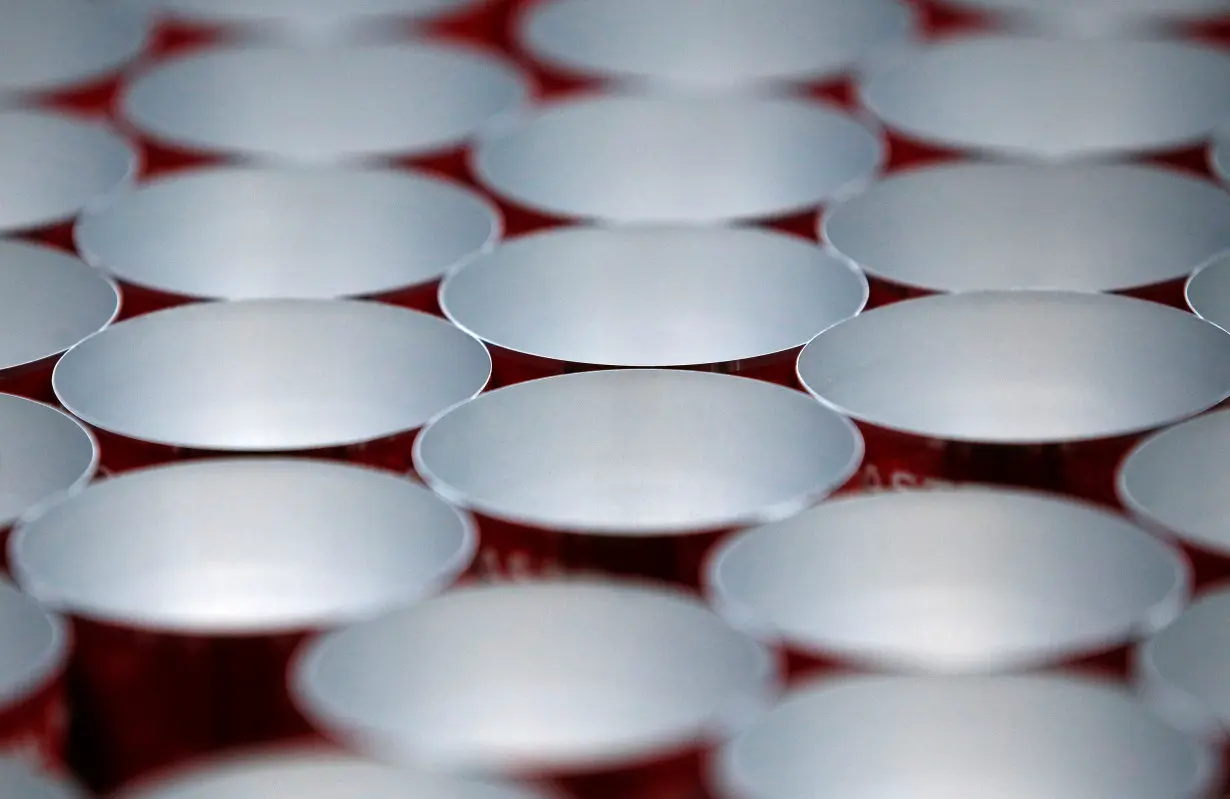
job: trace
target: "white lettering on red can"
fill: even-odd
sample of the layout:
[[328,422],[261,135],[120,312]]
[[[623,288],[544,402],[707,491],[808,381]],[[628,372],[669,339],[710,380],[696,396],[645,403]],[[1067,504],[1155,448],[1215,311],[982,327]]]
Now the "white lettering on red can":
[[868,491],[913,490],[919,489],[932,490],[954,488],[956,483],[929,477],[920,477],[906,470],[897,469],[891,470],[886,478],[878,467],[874,464],[865,466],[862,471],[860,483]]

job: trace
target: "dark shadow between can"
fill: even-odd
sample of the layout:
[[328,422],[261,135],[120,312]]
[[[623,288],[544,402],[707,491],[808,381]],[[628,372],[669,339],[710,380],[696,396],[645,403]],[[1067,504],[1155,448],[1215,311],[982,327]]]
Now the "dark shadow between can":
[[794,387],[797,352],[818,332],[861,311],[868,295],[867,281],[854,265],[798,238],[759,229],[717,228],[564,228],[520,237],[455,269],[440,286],[440,304],[449,320],[482,340],[493,354],[495,387],[575,371],[619,367],[690,368],[756,377]]
[[373,298],[439,314],[436,295],[441,276],[494,247],[501,235],[501,221],[495,205],[461,185],[440,178],[393,169],[218,168],[187,171],[152,181],[81,217],[74,235],[83,259],[122,283],[124,318],[196,300]]
[[142,470],[101,482],[25,518],[9,542],[15,578],[29,594],[72,619],[75,645],[69,678],[73,709],[70,756],[75,770],[95,790],[107,790],[147,772],[223,749],[308,734],[309,729],[289,702],[284,681],[289,658],[307,635],[419,601],[446,588],[468,567],[477,545],[472,521],[413,481],[383,471],[322,461],[263,459],[218,459]]

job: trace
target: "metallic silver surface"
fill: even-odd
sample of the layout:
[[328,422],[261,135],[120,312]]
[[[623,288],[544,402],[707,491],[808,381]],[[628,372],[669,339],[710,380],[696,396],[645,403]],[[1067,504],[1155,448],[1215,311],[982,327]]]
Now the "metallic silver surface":
[[1198,316],[1226,330],[1230,330],[1230,251],[1208,261],[1191,275],[1185,288],[1185,294],[1189,308]]
[[131,472],[99,482],[25,520],[9,542],[13,573],[23,588],[45,605],[73,615],[148,629],[198,633],[248,634],[336,626],[417,601],[443,590],[469,565],[477,542],[473,522],[414,482],[384,471],[324,461],[256,458],[204,460]]
[[1215,738],[1224,738],[1230,728],[1230,694],[1224,677],[1230,664],[1230,637],[1225,620],[1230,610],[1230,592],[1223,587],[1200,597],[1172,624],[1141,646],[1137,654],[1134,678],[1136,685],[1148,703],[1178,726]]
[[87,337],[107,327],[120,312],[120,296],[113,282],[75,257],[58,249],[14,240],[0,239],[0,370],[27,365],[58,355]]
[[803,383],[824,405],[876,426],[942,440],[1010,444],[1062,443],[1113,437],[1152,430],[1190,417],[1230,397],[1230,334],[1183,311],[1151,302],[1110,295],[1047,291],[988,291],[932,296],[900,302],[863,313],[820,334],[801,352],[797,369]]
[[960,674],[1015,671],[1053,664],[1127,644],[1166,625],[1182,611],[1189,594],[1189,570],[1178,551],[1115,514],[1085,504],[1037,493],[978,488],[875,493],[828,501],[786,521],[748,530],[726,541],[710,560],[706,583],[711,602],[729,622],[767,642],[876,670]]
[[22,99],[27,95],[82,87],[99,81],[122,68],[139,54],[147,43],[149,22],[141,15],[117,6],[83,0],[0,0],[0,102],[10,96]]
[[1230,52],[1177,40],[1096,39],[1091,41],[1005,36],[971,36],[934,43],[868,76],[861,85],[862,100],[886,125],[904,136],[932,144],[989,155],[1034,161],[1066,161],[1165,151],[1198,145],[1230,114]]
[[1157,433],[1140,443],[1122,462],[1117,477],[1117,491],[1125,507],[1142,521],[1201,549],[1225,556],[1230,554],[1230,498],[1225,489],[1226,475],[1230,473],[1230,409],[1204,415]]
[[853,260],[869,275],[914,288],[946,292],[997,289],[1043,288],[1088,291],[1117,291],[1184,278],[1215,254],[1230,248],[1230,195],[1214,183],[1174,170],[1130,164],[1028,165],[963,163],[900,171],[831,209],[824,217],[822,235],[832,248]]
[[459,589],[411,608],[327,634],[308,645],[292,671],[292,689],[301,710],[331,737],[389,761],[423,765],[435,771],[498,774],[571,772],[633,764],[717,740],[740,729],[762,712],[776,690],[773,660],[762,647],[734,631],[696,599],[684,593],[632,583],[576,581]]
[[626,224],[715,223],[766,218],[808,211],[873,179],[886,154],[877,132],[833,107],[809,100],[731,95],[660,97],[623,95],[562,101],[522,115],[482,138],[471,160],[477,177],[494,192],[530,209],[564,217]]
[[86,486],[95,476],[99,458],[98,446],[92,434],[76,419],[51,406],[7,394],[0,394],[0,529],[9,527],[31,509],[59,495],[75,493]]
[[760,723],[725,747],[715,769],[721,799],[782,799],[806,796],[839,796],[845,799],[869,799],[902,795],[1015,799],[1109,797],[1121,799],[1206,799],[1217,771],[1214,751],[1161,722],[1117,685],[1050,676],[948,677],[864,677],[841,678],[797,691]]
[[482,391],[490,375],[491,359],[480,342],[437,317],[379,303],[344,300],[251,300],[222,303],[197,303],[130,319],[82,342],[60,358],[52,379],[57,396],[66,409],[92,426],[137,440],[205,450],[278,451],[332,447],[364,442],[414,430],[445,409]]
[[10,757],[0,757],[0,794],[9,799],[83,799],[84,794],[73,785],[39,772],[23,761]]
[[854,266],[797,237],[751,229],[724,228],[620,229],[568,228],[517,238],[454,271],[440,287],[441,307],[454,323],[489,343],[513,351],[566,362],[620,366],[666,366],[718,364],[780,353],[803,345],[822,330],[859,312],[867,300],[867,282]]
[[280,796],[304,799],[547,799],[542,793],[526,788],[395,768],[322,748],[259,750],[197,763],[163,778],[151,780],[118,795],[117,799],[269,799]]
[[402,21],[413,23],[428,21],[444,15],[471,10],[490,0],[157,0],[162,12],[175,19],[202,24],[254,29],[284,38],[326,37],[379,26],[387,27]]
[[1230,184],[1230,129],[1222,128],[1215,132],[1210,147],[1209,158],[1211,171],[1224,183]]
[[185,56],[155,66],[129,84],[119,110],[125,119],[147,136],[183,149],[204,151],[252,161],[318,165],[420,155],[457,148],[528,100],[528,82],[512,64],[479,50],[457,46],[423,43],[313,48],[277,47],[221,48]]
[[500,214],[488,201],[459,185],[425,175],[392,170],[326,170],[214,168],[183,173],[142,185],[80,219],[75,232],[78,249],[87,262],[123,281],[183,296],[214,299],[329,298],[377,295],[429,282],[494,246],[500,235]]
[[989,14],[1015,28],[1043,29],[1062,33],[1119,34],[1136,31],[1154,32],[1182,23],[1194,23],[1218,19],[1230,14],[1230,3],[1226,0],[940,0],[941,4],[957,9]]
[[79,213],[135,180],[138,167],[138,157],[131,145],[103,123],[49,111],[14,109],[0,112],[0,235],[37,229],[72,221]]
[[498,389],[451,410],[426,427],[415,442],[414,461],[422,480],[451,502],[491,516],[541,528],[621,536],[683,534],[767,521],[795,514],[841,486],[857,469],[863,454],[862,438],[853,424],[797,391],[761,381],[706,372],[636,369],[587,372],[542,379]]
[[[4,578],[0,578],[0,707],[7,709],[47,686],[65,666],[70,646],[70,634],[67,624],[62,618],[48,610]],[[0,775],[0,790],[4,784],[4,777]],[[5,770],[0,765],[0,774]]]
[[877,51],[913,38],[917,21],[911,8],[898,0],[770,0],[716,3],[711,0],[553,0],[533,6],[518,22],[515,34],[523,48],[547,65],[575,74],[632,83],[651,89],[714,90],[767,88],[779,83],[826,80],[854,70],[875,57]]

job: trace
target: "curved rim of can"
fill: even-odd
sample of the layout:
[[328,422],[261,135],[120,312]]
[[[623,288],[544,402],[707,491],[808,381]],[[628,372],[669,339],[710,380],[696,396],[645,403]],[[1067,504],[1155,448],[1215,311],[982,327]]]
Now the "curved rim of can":
[[[27,594],[64,615],[155,632],[200,635],[253,635],[328,628],[422,601],[448,588],[468,567],[477,549],[478,533],[473,519],[411,479],[374,467],[310,459],[252,458],[212,458],[128,471],[26,513],[9,540],[13,577]],[[346,523],[376,507],[389,515],[356,528]],[[181,553],[160,552],[156,544],[174,535],[183,546]],[[91,527],[91,541],[81,543],[82,529]],[[235,604],[246,588],[250,603]],[[337,579],[349,569],[349,583]]]
[[940,0],[941,4],[956,9],[1010,16],[1013,21],[1026,22],[1051,18],[1061,23],[1064,17],[1072,16],[1098,21],[1106,21],[1118,28],[1121,24],[1131,30],[1137,30],[1144,24],[1146,30],[1166,22],[1198,22],[1217,19],[1230,13],[1230,5],[1223,0],[1104,0],[1051,0],[1041,2],[1037,0]]
[[[709,767],[712,784],[733,796],[788,795],[820,795],[856,780],[874,791],[876,778],[925,785],[927,768],[951,785],[955,772],[981,768],[983,772],[964,784],[977,793],[1003,785],[1037,784],[1039,770],[1049,765],[1058,772],[1078,770],[1081,785],[1100,784],[1109,792],[1133,785],[1136,791],[1115,793],[1123,799],[1145,799],[1159,794],[1189,797],[1203,796],[1216,783],[1220,770],[1213,747],[1177,729],[1148,710],[1124,685],[1075,675],[1039,674],[955,677],[870,675],[843,676],[808,684],[790,694],[758,723],[725,745]],[[1157,753],[1157,760],[1141,771],[1148,781],[1122,775],[1122,762],[1140,762],[1138,753]],[[831,750],[863,755],[834,759]],[[863,765],[870,759],[885,765],[869,770]],[[942,714],[945,724],[935,724],[936,714]]]
[[[1230,54],[1213,47],[1166,37],[1067,37],[1002,33],[965,36],[939,41],[889,59],[864,73],[856,88],[860,103],[888,129],[903,138],[960,151],[966,155],[1057,163],[1167,152],[1202,145],[1230,111]],[[1122,106],[1131,101],[1133,120],[1145,120],[1150,129],[1136,130],[1112,122],[1127,113]],[[1173,105],[1177,96],[1189,100],[1177,113],[1159,114],[1143,106],[1165,102]],[[1217,88],[1220,96],[1191,90],[1192,79]],[[1139,75],[1124,80],[1123,64],[1135,58]],[[1115,98],[1115,106],[1105,118],[1097,115],[1104,98]],[[1053,76],[1054,85],[1042,85],[1039,76]],[[1070,126],[1056,120],[1074,120]]]
[[[1230,398],[1230,333],[1179,309],[1128,297],[1088,292],[1037,290],[1003,290],[931,295],[876,308],[828,328],[805,346],[797,362],[797,375],[803,388],[823,405],[858,422],[889,431],[941,441],[1002,445],[1077,444],[1144,433],[1188,419]],[[884,360],[919,351],[899,342],[927,341],[926,353],[935,356],[936,377],[952,366],[968,363],[975,356],[985,363],[1000,362],[987,372],[1004,374],[1004,361],[1027,352],[1024,348],[1004,346],[1004,339],[991,334],[996,324],[1011,326],[1006,317],[989,312],[1013,306],[1028,314],[1031,305],[1071,315],[1067,325],[1032,324],[1029,334],[1055,334],[1058,338],[1049,354],[1085,356],[1089,366],[1106,361],[1081,349],[1070,348],[1071,328],[1084,316],[1098,313],[1123,319],[1124,335],[1134,334],[1154,341],[1160,329],[1187,338],[1192,346],[1199,345],[1204,367],[1214,363],[1225,370],[1221,386],[1189,386],[1198,397],[1189,397],[1172,408],[1131,415],[1113,423],[1054,425],[1055,413],[1045,413],[1045,421],[1023,426],[1017,419],[1010,424],[980,422],[978,428],[910,419],[910,411],[861,410],[850,401],[832,397],[822,382],[827,371],[833,367],[833,354],[823,355],[822,348],[837,346],[848,353],[860,375],[869,371],[857,367],[871,342],[878,342],[879,374],[884,374]],[[975,317],[976,327],[966,331],[954,311],[966,311]],[[910,395],[886,386],[885,393],[907,402],[917,398],[917,384]],[[1192,368],[1187,379],[1211,382],[1206,368]],[[1155,366],[1172,363],[1156,347],[1143,350],[1158,353]],[[920,320],[914,330],[904,331],[900,322],[916,317]],[[1139,377],[1139,388],[1157,384],[1156,377]],[[1113,352],[1124,352],[1122,335],[1113,342]],[[951,353],[958,347],[983,348],[987,351]],[[1139,369],[1121,370],[1123,379],[1140,375]],[[1087,373],[1077,362],[1064,371]],[[1015,329],[1007,332],[1019,341],[1024,332]],[[936,345],[934,334],[943,332],[943,345]],[[824,357],[823,367],[811,362]],[[863,333],[871,325],[877,334]],[[928,329],[943,321],[939,330]],[[1141,331],[1153,326],[1152,334]],[[861,344],[845,343],[849,338]]]
[[1179,171],[1145,164],[1111,163],[1066,164],[959,162],[918,167],[897,172],[830,207],[821,219],[819,235],[828,248],[854,261],[869,277],[910,289],[949,293],[988,290],[1039,289],[1109,292],[1139,289],[1184,279],[1215,253],[1230,247],[1230,195],[1211,181]]
[[[865,453],[862,435],[854,422],[792,389],[748,378],[688,370],[652,369],[611,369],[559,375],[503,387],[446,410],[423,428],[413,445],[413,462],[420,479],[448,501],[484,517],[532,528],[569,534],[631,538],[667,535],[694,535],[768,522],[792,516],[832,494],[855,474]],[[643,499],[650,488],[673,495],[680,474],[695,474],[717,462],[705,444],[714,433],[728,434],[728,421],[757,423],[776,445],[792,447],[798,456],[790,467],[809,467],[812,473],[779,491],[782,475],[773,476],[773,496],[741,497],[736,503],[723,489],[726,507],[713,509],[714,489],[707,489],[705,502],[689,497],[646,504]],[[545,496],[515,494],[532,485],[530,468],[537,466],[539,484],[580,473],[567,459],[590,460],[593,449],[581,443],[583,430],[568,427],[600,427],[589,443],[598,442],[613,470],[604,483],[598,470],[587,468],[583,473],[590,489],[603,498],[569,507],[579,487],[559,482],[555,507],[546,507]],[[619,448],[626,448],[624,457],[692,458],[693,471],[672,471],[656,481],[640,480],[635,493],[643,500],[631,505],[632,495],[621,497]],[[527,442],[533,429],[519,410],[527,405],[540,407],[531,418],[564,449],[557,467],[545,461],[550,452],[543,446],[530,447],[523,455],[533,454],[533,463],[507,462],[513,444],[499,435],[514,432]],[[680,439],[663,444],[660,437],[644,435],[634,442],[631,431],[646,429],[631,415],[636,401],[648,412],[677,413],[679,418],[656,425]],[[483,468],[492,453],[499,453],[507,468],[520,470],[516,485],[489,483],[487,488],[466,469]],[[612,422],[624,413],[633,426],[594,423],[595,412],[572,400],[596,393]],[[468,441],[467,421],[481,413],[507,418],[503,426],[489,423]],[[742,457],[723,451],[734,471],[746,470],[752,448],[764,441],[746,441]],[[774,408],[754,414],[738,413],[739,407],[753,403]],[[695,404],[686,409],[674,402],[686,391],[695,394]],[[456,456],[462,447],[447,443],[459,437],[476,452]],[[539,405],[545,397],[562,405],[549,411]],[[792,402],[797,423],[783,427]],[[705,409],[718,418],[698,424]],[[607,508],[594,511],[597,502],[605,502]],[[457,462],[441,462],[445,453]],[[832,451],[816,446],[822,440]]]
[[[82,88],[116,75],[141,55],[150,38],[151,27],[147,16],[114,3],[90,2],[64,2],[60,0],[7,0],[0,12],[0,89],[0,96],[29,96]],[[17,45],[10,48],[6,41]]]
[[[50,455],[64,455],[63,443],[39,439],[40,425],[47,427],[54,425],[62,428],[82,446],[84,458],[76,458],[67,479],[59,479],[32,492],[28,501],[21,501],[20,510],[0,513],[0,529],[11,527],[28,513],[47,504],[76,494],[85,489],[99,473],[101,451],[98,440],[88,426],[69,414],[49,404],[14,395],[0,394],[0,415],[26,416],[12,421],[21,423],[22,444],[38,449],[32,456],[46,459]],[[0,461],[0,474],[4,471],[7,458],[12,451],[5,446],[5,459]],[[52,446],[59,443],[61,451],[53,451]],[[39,469],[38,473],[44,477],[46,469]],[[23,459],[20,464],[29,464]]]
[[[439,302],[445,317],[489,345],[514,353],[567,363],[621,367],[699,366],[774,357],[802,347],[820,331],[863,310],[870,294],[865,276],[850,260],[831,254],[799,237],[754,228],[563,228],[519,237],[453,270],[440,285]],[[691,325],[679,327],[684,318],[696,324],[723,321],[698,339]],[[555,320],[548,328],[541,320]]]
[[[777,658],[767,648],[734,630],[691,592],[635,579],[582,579],[461,587],[424,603],[321,635],[297,652],[290,671],[290,690],[297,707],[332,739],[355,744],[386,762],[402,762],[516,778],[563,772],[587,772],[637,765],[721,740],[743,729],[771,705],[780,689]],[[421,700],[472,728],[505,711],[535,719],[550,704],[553,714],[574,709],[573,727],[526,742],[518,734],[493,741],[490,728],[433,742],[431,731],[416,735],[413,705],[406,698]],[[626,701],[607,707],[603,725],[594,724],[602,707],[555,704],[548,693],[579,673],[568,665],[581,661],[605,673],[604,691],[642,703],[635,713]],[[501,684],[514,691],[520,705],[484,711],[465,701],[480,677],[499,694]],[[417,634],[435,658],[402,662]],[[483,660],[476,675],[471,650],[476,644],[501,651],[501,658]],[[390,680],[397,681],[402,699],[400,708],[380,699]],[[356,669],[365,672],[361,681],[337,680],[338,674]],[[515,648],[505,640],[512,628],[520,632]],[[410,678],[424,683],[416,696]],[[363,658],[367,651],[381,652],[381,658]]]
[[[224,166],[189,170],[142,183],[81,216],[73,230],[77,248],[85,262],[124,283],[193,300],[302,299],[343,299],[373,297],[428,285],[496,246],[503,236],[503,219],[495,204],[460,183],[434,174],[387,168],[324,169]],[[256,216],[266,220],[255,230],[250,221]],[[158,238],[141,235],[152,228],[159,231]]]
[[[1172,623],[1139,645],[1135,653],[1132,678],[1147,705],[1175,726],[1206,738],[1224,740],[1230,727],[1230,710],[1224,688],[1220,696],[1209,690],[1208,672],[1223,670],[1230,657],[1224,637],[1217,634],[1217,627],[1230,605],[1230,586],[1223,582],[1206,590]],[[1166,656],[1168,651],[1190,649],[1193,635],[1199,635],[1200,658],[1179,658],[1180,662]]]
[[31,765],[26,761],[11,755],[0,756],[0,791],[5,796],[15,799],[85,799],[85,793],[73,783],[59,777],[47,774]]
[[[585,77],[651,87],[690,90],[766,89],[778,84],[821,82],[838,78],[873,60],[878,49],[911,40],[919,29],[918,13],[911,5],[893,0],[869,0],[851,6],[836,0],[802,2],[782,0],[745,6],[734,4],[718,9],[686,0],[554,0],[529,6],[514,17],[512,36],[521,48],[546,67]],[[703,44],[707,38],[722,47],[681,59],[678,44],[686,35]]]
[[[711,605],[732,625],[765,642],[880,671],[940,674],[990,674],[1057,665],[1129,644],[1164,627],[1180,614],[1190,595],[1190,569],[1172,545],[1098,506],[1040,492],[959,486],[950,490],[873,493],[833,499],[788,520],[739,532],[710,552],[703,582]],[[1081,608],[1081,620],[1047,610],[1056,606],[1055,593]],[[939,578],[959,592],[940,597],[930,593]],[[1008,628],[1007,636],[980,635],[981,631]],[[858,619],[875,619],[873,635]],[[1064,547],[1076,537],[1083,541],[1081,548]],[[1005,614],[996,622],[995,607]]]
[[[67,666],[72,646],[72,632],[66,620],[58,614],[44,607],[6,578],[0,578],[0,602],[4,603],[0,611],[5,617],[5,630],[6,636],[16,631],[18,624],[25,628],[20,631],[38,640],[24,656],[12,659],[20,662],[5,667],[8,674],[0,675],[0,709],[7,710],[29,699],[62,677]],[[5,640],[4,652],[10,653],[14,650],[11,640]]]
[[1230,184],[1230,128],[1224,128],[1216,131],[1210,144],[1208,156],[1210,171],[1224,184]]
[[[1206,517],[1215,507],[1192,507],[1198,495],[1221,502],[1227,501],[1217,482],[1217,473],[1206,473],[1210,469],[1216,469],[1222,453],[1217,443],[1230,441],[1230,408],[1210,412],[1151,434],[1138,442],[1119,464],[1115,484],[1117,496],[1128,512],[1147,526],[1194,548],[1224,557],[1230,556],[1230,535],[1215,521]],[[1205,491],[1192,494],[1205,481]],[[1226,459],[1226,468],[1230,468],[1230,459]],[[1189,501],[1178,504],[1182,498]]]
[[267,745],[237,753],[216,755],[190,765],[166,769],[131,784],[117,799],[268,799],[271,790],[290,790],[291,794],[321,799],[405,799],[407,794],[434,799],[558,799],[553,795],[529,786],[396,767],[339,751],[326,745],[284,744]]
[[140,154],[128,141],[104,122],[49,110],[15,107],[0,110],[0,165],[8,178],[2,185],[7,192],[0,196],[0,236],[33,231],[72,221],[75,217],[136,181],[141,162]]
[[[338,448],[368,443],[420,429],[442,410],[480,395],[491,377],[491,357],[483,343],[439,317],[383,303],[358,300],[306,300],[282,299],[192,303],[128,319],[83,340],[63,354],[52,373],[52,387],[61,406],[90,426],[124,438],[168,447],[224,453],[269,453]],[[258,387],[266,392],[266,402],[277,395],[316,398],[321,391],[335,390],[365,416],[363,421],[347,420],[319,406],[307,425],[293,424],[291,429],[324,425],[328,432],[278,430],[273,407],[233,428],[230,421],[239,397],[249,401]],[[403,396],[388,402],[383,418],[373,417],[371,404],[362,399],[372,392],[387,393],[390,373],[400,377]],[[365,340],[407,360],[400,369],[359,356]],[[196,423],[197,413],[208,407],[216,421],[221,402],[233,403],[222,432]],[[191,412],[167,416],[167,390]],[[140,398],[157,386],[160,405],[152,409]],[[422,380],[423,371],[452,381],[447,385]],[[321,368],[325,355],[331,355],[332,373]],[[349,383],[355,377],[365,378],[357,388]],[[221,391],[211,378],[224,378]],[[423,338],[437,346],[425,349]]]
[[[616,225],[716,224],[754,221],[811,212],[874,179],[886,163],[887,149],[877,123],[816,100],[786,96],[730,94],[666,96],[625,91],[560,99],[512,114],[480,135],[467,156],[470,170],[488,191],[522,208],[579,222]],[[766,170],[783,178],[765,183]],[[750,194],[740,182],[756,187]]]
[[[118,116],[141,136],[176,149],[239,158],[249,162],[320,167],[361,164],[440,155],[465,146],[529,102],[532,81],[519,67],[497,53],[473,45],[413,40],[356,42],[324,47],[302,47],[259,41],[245,47],[215,47],[149,65],[128,82],[118,103]],[[304,117],[315,121],[308,129],[303,126]]]
[[[1192,272],[1185,284],[1184,295],[1189,309],[1198,317],[1230,332],[1230,247],[1213,257]],[[1223,291],[1225,295],[1223,302],[1218,302]]]
[[[0,361],[0,375],[25,369],[61,355],[86,338],[108,328],[117,318],[121,310],[121,293],[116,283],[72,254],[49,246],[12,239],[0,239],[0,281],[12,276],[15,282],[6,285],[0,282],[0,307],[16,300],[0,314],[7,325],[24,314],[29,322],[31,314],[56,323],[40,333],[58,340],[27,349],[25,354]],[[61,314],[48,314],[50,303],[69,299],[86,302],[99,308],[60,308]],[[12,340],[29,331],[6,329],[4,334]],[[17,282],[24,283],[27,291],[19,292]],[[75,289],[72,299],[67,296],[69,286]],[[65,329],[77,329],[64,337]]]

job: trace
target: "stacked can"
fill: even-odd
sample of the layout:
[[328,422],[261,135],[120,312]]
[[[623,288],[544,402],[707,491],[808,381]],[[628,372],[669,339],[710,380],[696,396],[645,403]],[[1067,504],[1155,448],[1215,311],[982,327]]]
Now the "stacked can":
[[0,793],[7,799],[354,799],[779,799],[932,795],[1028,799],[1216,799],[1224,795],[1230,743],[1230,582],[1230,0],[0,0]]

